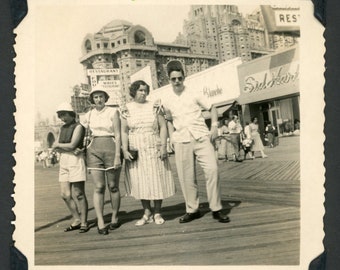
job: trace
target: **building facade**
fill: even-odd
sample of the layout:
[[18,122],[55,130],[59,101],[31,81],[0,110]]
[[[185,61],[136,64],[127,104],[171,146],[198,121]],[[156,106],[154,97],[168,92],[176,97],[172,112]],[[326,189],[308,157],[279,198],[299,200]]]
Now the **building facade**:
[[128,90],[130,83],[130,76],[146,66],[151,66],[152,84],[153,90],[169,83],[166,71],[166,64],[172,60],[180,60],[184,65],[186,74],[189,75],[203,70],[218,63],[217,58],[206,54],[197,54],[192,52],[189,46],[177,44],[160,43],[156,43],[151,33],[145,27],[138,25],[134,25],[129,22],[121,20],[115,20],[104,26],[99,32],[92,34],[88,34],[84,39],[82,45],[82,56],[80,61],[83,65],[85,74],[88,78],[88,82],[91,87],[101,83],[111,91],[110,94],[117,95],[116,100],[113,100],[111,105],[119,105],[119,98],[129,97]]
[[244,62],[272,53],[276,50],[292,46],[297,43],[297,37],[288,33],[268,33],[266,29],[263,17],[260,8],[254,10],[251,14],[244,16],[240,13],[237,6],[233,5],[192,5],[188,16],[188,20],[184,21],[183,32],[178,35],[175,43],[188,45],[194,53],[208,54],[217,57],[220,63],[239,56]]

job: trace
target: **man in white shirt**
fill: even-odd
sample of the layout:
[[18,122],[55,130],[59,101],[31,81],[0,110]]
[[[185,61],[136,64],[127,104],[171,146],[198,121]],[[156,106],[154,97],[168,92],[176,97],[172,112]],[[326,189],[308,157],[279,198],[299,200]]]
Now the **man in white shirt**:
[[[168,73],[173,89],[169,94],[166,99],[162,101],[168,118],[169,117],[173,120],[168,122],[170,142],[173,145],[175,152],[176,165],[180,183],[186,204],[186,214],[179,219],[179,223],[185,223],[201,217],[199,210],[199,202],[197,186],[197,180],[195,174],[195,158],[203,169],[206,181],[207,195],[210,209],[212,210],[213,218],[224,223],[229,222],[229,217],[225,215],[221,212],[222,206],[221,201],[220,184],[219,184],[217,163],[214,152],[214,148],[211,142],[217,137],[217,113],[216,108],[195,89],[187,89],[183,83],[185,78],[183,68],[177,65],[168,67]],[[200,109],[211,110],[211,119],[212,123],[210,132],[206,125]]]

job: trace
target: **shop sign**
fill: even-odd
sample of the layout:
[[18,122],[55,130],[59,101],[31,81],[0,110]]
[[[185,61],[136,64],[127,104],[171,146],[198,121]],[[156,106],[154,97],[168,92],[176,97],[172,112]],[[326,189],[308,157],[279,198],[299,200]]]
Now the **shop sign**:
[[278,53],[261,57],[238,66],[238,70],[240,89],[240,96],[237,101],[241,104],[246,104],[281,97],[291,95],[299,94],[299,81],[300,75],[299,66],[300,68],[299,59],[299,47],[297,46]]
[[244,86],[242,90],[245,93],[251,93],[261,91],[267,89],[273,88],[279,86],[286,85],[294,82],[298,80],[299,76],[299,63],[300,62],[296,61],[289,64],[283,65],[270,70],[264,71],[254,74],[247,76],[244,80]]
[[89,76],[106,75],[119,75],[119,69],[115,68],[111,68],[113,69],[87,69],[87,75]]
[[300,15],[298,10],[274,10],[275,20],[277,26],[282,27],[292,26],[299,27],[300,21]]
[[98,85],[102,87],[109,95],[110,97],[106,104],[109,105],[116,105],[121,104],[122,98],[121,87],[120,80],[115,79],[119,74],[119,69],[88,69],[87,72],[88,76],[90,76],[91,86],[92,88]]
[[118,80],[100,80],[98,83],[98,85],[100,85],[107,88],[120,88],[120,81]]
[[298,7],[283,6],[273,5],[274,6],[266,5],[262,5],[261,10],[266,26],[269,33],[282,32],[299,32],[300,28],[300,8]]

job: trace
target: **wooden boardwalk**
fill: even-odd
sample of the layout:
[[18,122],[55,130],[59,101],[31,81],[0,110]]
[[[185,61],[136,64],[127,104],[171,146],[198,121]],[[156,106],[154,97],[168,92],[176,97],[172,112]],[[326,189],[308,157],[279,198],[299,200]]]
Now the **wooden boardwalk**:
[[[300,184],[299,137],[282,138],[279,147],[272,149],[265,149],[270,158],[264,159],[247,160],[242,163],[228,162],[219,162],[223,205],[226,211],[230,212],[231,222],[226,224],[219,223],[212,219],[207,203],[205,186],[202,171],[198,169],[198,177],[200,196],[200,207],[204,217],[186,224],[178,224],[178,218],[186,212],[176,173],[173,157],[170,158],[173,166],[177,190],[176,195],[165,200],[163,204],[163,215],[166,221],[163,225],[149,224],[138,228],[133,224],[143,215],[140,202],[130,197],[123,196],[119,216],[123,224],[120,228],[106,236],[99,235],[95,226],[87,234],[80,234],[76,231],[64,233],[63,229],[69,225],[70,216],[59,194],[57,175],[58,168],[43,169],[37,164],[35,182],[35,265],[294,265],[299,264],[300,220]],[[92,201],[92,182],[88,180],[86,188],[89,204],[89,220],[94,226],[95,216]],[[110,204],[105,202],[106,221],[110,222]],[[125,191],[121,180],[122,196]]]

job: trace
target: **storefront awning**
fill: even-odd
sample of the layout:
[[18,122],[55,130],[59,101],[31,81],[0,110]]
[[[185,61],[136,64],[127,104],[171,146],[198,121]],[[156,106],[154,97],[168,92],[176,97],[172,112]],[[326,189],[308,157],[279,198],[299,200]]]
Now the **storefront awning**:
[[[224,112],[225,112],[231,108],[234,104],[235,101],[234,101],[231,103],[218,106],[217,107],[217,111],[218,117],[222,117]],[[211,117],[210,111],[204,111],[206,110],[202,111],[202,114],[205,119],[210,119]]]

